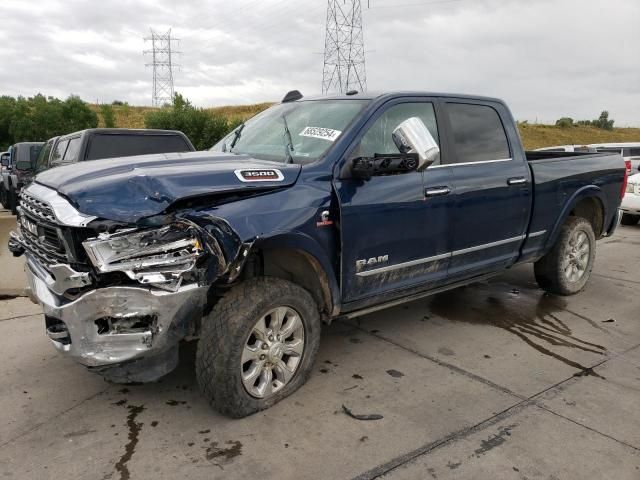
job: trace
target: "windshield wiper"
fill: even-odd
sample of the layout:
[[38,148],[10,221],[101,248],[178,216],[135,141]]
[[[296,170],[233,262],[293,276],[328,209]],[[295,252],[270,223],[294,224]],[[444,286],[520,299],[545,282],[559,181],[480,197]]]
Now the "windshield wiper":
[[234,133],[234,135],[233,139],[230,144],[229,151],[231,152],[232,150],[235,146],[237,142],[240,138],[243,130],[245,126],[245,122],[242,122],[239,126]]
[[285,151],[286,159],[286,163],[294,163],[293,152],[295,151],[292,138],[285,115],[283,113],[282,118],[285,132],[286,136]]

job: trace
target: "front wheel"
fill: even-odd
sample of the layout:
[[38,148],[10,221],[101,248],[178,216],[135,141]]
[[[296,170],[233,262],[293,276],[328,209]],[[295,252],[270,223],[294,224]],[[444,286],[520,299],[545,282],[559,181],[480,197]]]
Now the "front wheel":
[[621,220],[621,224],[629,226],[636,225],[640,219],[640,215],[635,215],[631,214],[623,213]]
[[540,287],[549,292],[560,295],[572,295],[581,291],[585,286],[590,276],[595,260],[596,241],[592,226],[588,221],[580,217],[569,217],[562,227],[558,238],[551,251],[534,264],[535,277]]
[[317,306],[310,293],[295,284],[281,279],[265,277],[250,279],[232,289],[223,296],[208,315],[204,317],[196,358],[196,375],[201,391],[215,409],[228,416],[240,418],[270,407],[292,393],[304,383],[310,374],[319,345],[321,323]]
[[18,198],[16,193],[14,189],[10,187],[10,188],[7,195],[8,197],[8,204],[7,206],[9,210],[10,210],[12,215],[17,215]]

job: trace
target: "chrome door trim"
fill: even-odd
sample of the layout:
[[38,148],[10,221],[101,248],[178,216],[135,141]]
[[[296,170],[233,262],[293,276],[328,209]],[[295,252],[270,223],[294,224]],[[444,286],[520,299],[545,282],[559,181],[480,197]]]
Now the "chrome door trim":
[[527,236],[523,235],[519,236],[505,239],[485,244],[475,246],[459,250],[453,251],[451,256],[457,256],[481,250],[498,246],[523,240]]
[[[477,251],[523,240],[528,237],[525,235],[520,235],[520,236],[509,238],[494,242],[478,245],[464,249],[454,251],[401,263],[378,268],[366,271],[356,273],[356,276],[363,277],[384,273],[400,269],[432,262]],[[543,235],[546,231],[532,233],[529,237]]]
[[433,165],[427,168],[427,170],[430,169],[449,167],[463,166],[478,165],[490,163],[504,162],[511,161],[513,158],[506,158],[507,159],[484,160],[486,161],[471,162],[453,163],[438,165]]
[[357,276],[364,277],[384,273],[398,269],[405,268],[413,266],[432,262],[448,258],[452,255],[449,251],[447,253],[415,260],[392,265],[378,268],[366,271],[356,273]]
[[532,233],[531,233],[527,236],[530,238],[537,237],[543,235],[548,231],[545,230],[541,230],[543,231],[539,231]]

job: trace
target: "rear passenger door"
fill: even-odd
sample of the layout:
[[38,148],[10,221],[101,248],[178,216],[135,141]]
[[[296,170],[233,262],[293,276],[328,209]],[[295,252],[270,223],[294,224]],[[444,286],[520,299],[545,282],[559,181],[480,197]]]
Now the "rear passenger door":
[[[525,235],[529,218],[531,195],[531,180],[530,171],[519,144],[511,144],[508,138],[518,138],[510,114],[501,103],[445,100],[443,104],[448,123],[448,138],[451,155],[448,160],[450,162],[455,196],[455,206],[452,218],[452,253],[449,269],[449,279],[483,273],[507,266],[515,262]],[[508,136],[504,125],[511,129]]]

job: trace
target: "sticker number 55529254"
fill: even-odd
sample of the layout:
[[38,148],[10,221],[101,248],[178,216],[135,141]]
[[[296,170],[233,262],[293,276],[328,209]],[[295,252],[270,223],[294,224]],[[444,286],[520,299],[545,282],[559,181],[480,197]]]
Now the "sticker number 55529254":
[[341,131],[328,128],[320,127],[312,127],[308,126],[299,133],[299,136],[311,137],[316,138],[323,139],[331,141],[335,141],[342,132]]

